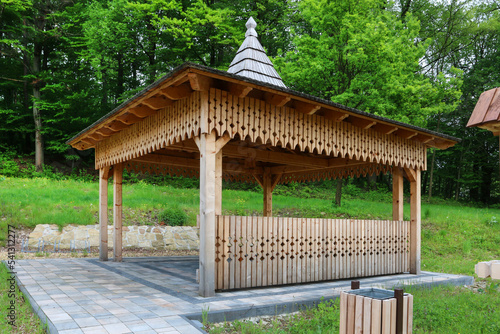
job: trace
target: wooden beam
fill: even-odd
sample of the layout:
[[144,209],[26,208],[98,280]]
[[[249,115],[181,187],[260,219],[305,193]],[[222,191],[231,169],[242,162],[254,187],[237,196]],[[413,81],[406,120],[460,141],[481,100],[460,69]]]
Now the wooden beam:
[[116,132],[112,130],[105,127],[103,127],[96,130],[96,132],[104,137],[108,137],[114,134]]
[[157,112],[156,111],[145,105],[142,105],[129,109],[129,112],[140,118],[144,118],[153,114]]
[[355,125],[355,126],[365,130],[370,128],[374,126],[377,122],[373,120],[366,119],[362,118],[352,117],[350,118],[351,124]]
[[223,171],[223,160],[222,151],[219,150],[216,154],[215,161],[215,215],[221,215],[222,213],[222,187],[223,179],[222,175]]
[[284,106],[287,103],[291,100],[291,97],[287,95],[275,94],[269,92],[265,92],[264,97],[264,99],[266,103],[280,107]]
[[385,134],[388,135],[393,133],[399,129],[397,126],[379,123],[378,123],[372,127],[373,129],[377,131]]
[[267,167],[265,169],[264,167],[263,182],[263,216],[266,217],[272,217],[272,179],[271,168]]
[[324,117],[327,119],[333,120],[337,122],[338,122],[342,121],[348,117],[349,117],[349,114],[347,113],[336,111],[337,110],[326,109],[324,113]]
[[418,132],[402,129],[398,129],[394,134],[401,137],[406,139],[410,139],[418,135]]
[[128,127],[128,125],[118,120],[116,120],[106,125],[105,126],[105,127],[110,129],[116,132],[120,131]]
[[276,152],[251,148],[243,145],[226,145],[223,149],[223,153],[225,156],[237,158],[253,158],[257,161],[280,164],[288,164],[298,166],[328,167],[329,165],[328,159],[311,157],[303,155],[297,155],[288,153]]
[[411,208],[410,221],[410,273],[419,275],[421,272],[421,174],[420,170],[414,170],[415,179],[410,182],[410,204]]
[[[162,165],[171,166],[182,167],[194,169],[198,169],[200,164],[198,159],[194,158],[187,158],[164,155],[156,154],[149,154],[147,155],[132,159],[129,161],[133,162]],[[238,162],[233,161],[229,162],[223,163],[222,167],[224,171],[234,174],[247,173],[253,174],[254,172],[261,173],[263,169],[259,167],[249,168]]]
[[392,171],[393,179],[393,220],[398,221],[404,221],[403,209],[404,199],[403,194],[404,196],[403,187],[403,170],[399,167],[393,167]]
[[409,182],[415,182],[417,177],[415,170],[408,168],[404,168],[405,175]]
[[257,174],[253,174],[254,177],[258,184],[263,188],[264,188],[264,183],[263,178],[262,176]]
[[216,168],[216,138],[214,133],[201,134],[200,165],[200,245],[199,268],[199,295],[203,297],[215,297],[215,229],[216,213],[215,215],[216,200],[215,195],[216,181],[214,172]]
[[138,117],[132,113],[130,112],[128,112],[116,118],[116,120],[126,125],[131,125],[138,122],[142,120],[142,118]]
[[157,110],[168,106],[173,104],[174,101],[166,98],[162,96],[156,96],[158,97],[153,97],[143,100],[142,103],[152,109]]
[[428,135],[422,134],[418,134],[418,135],[414,137],[414,139],[423,143],[426,144],[435,139],[435,137]]
[[359,165],[366,165],[370,163],[363,161],[351,160],[340,158],[336,158],[334,159],[330,159],[329,162],[328,167],[316,166],[281,166],[271,167],[271,174],[290,174],[304,172],[319,170],[334,168],[338,168]]
[[99,247],[99,261],[108,261],[108,187],[109,171],[109,167],[99,169],[99,238],[100,242]]
[[321,108],[321,106],[314,104],[309,103],[297,100],[294,101],[294,106],[295,110],[308,115],[312,115],[313,114]]
[[229,142],[231,138],[230,137],[226,132],[223,136],[219,137],[216,141],[216,153],[217,153]]
[[122,184],[123,166],[121,163],[114,166],[113,179],[113,231],[114,229],[113,238],[113,261],[118,262],[122,262]]
[[87,138],[82,138],[81,141],[82,142],[91,146],[95,146],[97,142],[93,139],[89,137],[85,137]]
[[238,84],[234,83],[230,83],[229,85],[228,83],[228,90],[230,94],[236,96],[240,98],[243,98],[247,96],[253,89],[252,87]]
[[96,141],[97,142],[98,142],[104,139],[105,137],[95,132],[93,133],[88,135],[87,137]]
[[272,176],[272,182],[271,186],[272,192],[276,186],[279,182],[281,180],[282,174],[276,174]]
[[190,84],[192,90],[197,91],[209,91],[213,84],[214,79],[195,73],[188,73],[188,76]]
[[177,100],[185,98],[191,94],[192,92],[190,85],[183,84],[178,86],[173,86],[162,89],[160,91],[161,94],[173,100]]

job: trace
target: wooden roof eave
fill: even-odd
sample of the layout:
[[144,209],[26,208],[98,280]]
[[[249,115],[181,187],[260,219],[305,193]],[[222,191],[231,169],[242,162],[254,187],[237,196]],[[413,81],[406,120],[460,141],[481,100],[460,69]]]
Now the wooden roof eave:
[[269,103],[278,106],[288,106],[309,115],[320,113],[326,118],[352,123],[355,126],[365,129],[372,129],[387,134],[394,134],[404,138],[419,141],[430,147],[442,148],[449,148],[461,140],[456,138],[378,116],[285,88],[271,85],[247,78],[195,64],[185,63],[138,93],[71,139],[67,143],[80,150],[92,148],[101,140],[137,122],[176,100],[187,96],[189,92],[207,90],[214,85],[223,88],[232,94],[241,97],[257,92]]

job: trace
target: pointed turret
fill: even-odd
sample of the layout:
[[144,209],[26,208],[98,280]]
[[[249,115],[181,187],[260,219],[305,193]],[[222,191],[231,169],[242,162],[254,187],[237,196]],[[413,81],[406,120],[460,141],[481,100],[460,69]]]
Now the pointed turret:
[[246,24],[247,30],[245,38],[236,55],[229,67],[228,72],[234,74],[257,80],[277,86],[286,87],[264,50],[257,38],[258,35],[255,29],[257,25],[254,19],[250,17]]

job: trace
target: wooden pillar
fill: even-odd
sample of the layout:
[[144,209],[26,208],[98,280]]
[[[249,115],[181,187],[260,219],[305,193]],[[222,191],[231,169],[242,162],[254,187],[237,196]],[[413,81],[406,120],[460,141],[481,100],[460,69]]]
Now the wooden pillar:
[[401,168],[397,167],[393,167],[392,171],[393,179],[393,221],[404,221],[403,210],[404,199],[403,194],[403,172]]
[[199,273],[200,282],[199,289],[199,295],[205,297],[210,297],[215,295],[215,232],[216,198],[216,167],[218,164],[216,162],[216,137],[214,132],[209,134],[202,134],[200,140],[200,249],[199,262],[200,260]]
[[264,170],[264,172],[262,180],[262,186],[264,195],[263,202],[263,216],[268,217],[272,217],[272,193],[273,189],[272,184],[272,178],[271,169],[267,167]]
[[99,169],[99,234],[100,238],[99,253],[99,261],[108,261],[108,187],[109,171],[109,167]]
[[113,232],[113,260],[116,262],[122,262],[122,184],[123,166],[121,163],[114,166],[113,173]]
[[222,180],[223,182],[222,175],[222,150],[218,150],[220,151],[216,153],[215,162],[215,215],[221,215],[222,213]]
[[420,170],[413,170],[405,169],[410,182],[410,194],[411,196],[410,201],[411,207],[410,230],[410,274],[421,274],[421,174]]

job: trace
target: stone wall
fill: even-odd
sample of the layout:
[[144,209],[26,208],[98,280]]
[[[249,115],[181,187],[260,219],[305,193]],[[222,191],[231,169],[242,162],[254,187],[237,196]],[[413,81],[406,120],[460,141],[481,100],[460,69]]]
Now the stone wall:
[[[123,226],[123,247],[137,247],[151,249],[184,250],[199,250],[199,229],[191,226],[178,226],[174,227],[170,226]],[[99,247],[99,225],[69,225],[65,227],[60,232],[58,226],[53,224],[39,224],[29,236],[29,247],[37,247],[41,238],[43,240],[45,248],[54,246],[54,242],[61,249],[68,249],[72,247],[78,249],[82,249],[89,245],[93,247]],[[113,226],[108,226],[108,246],[113,248]]]

